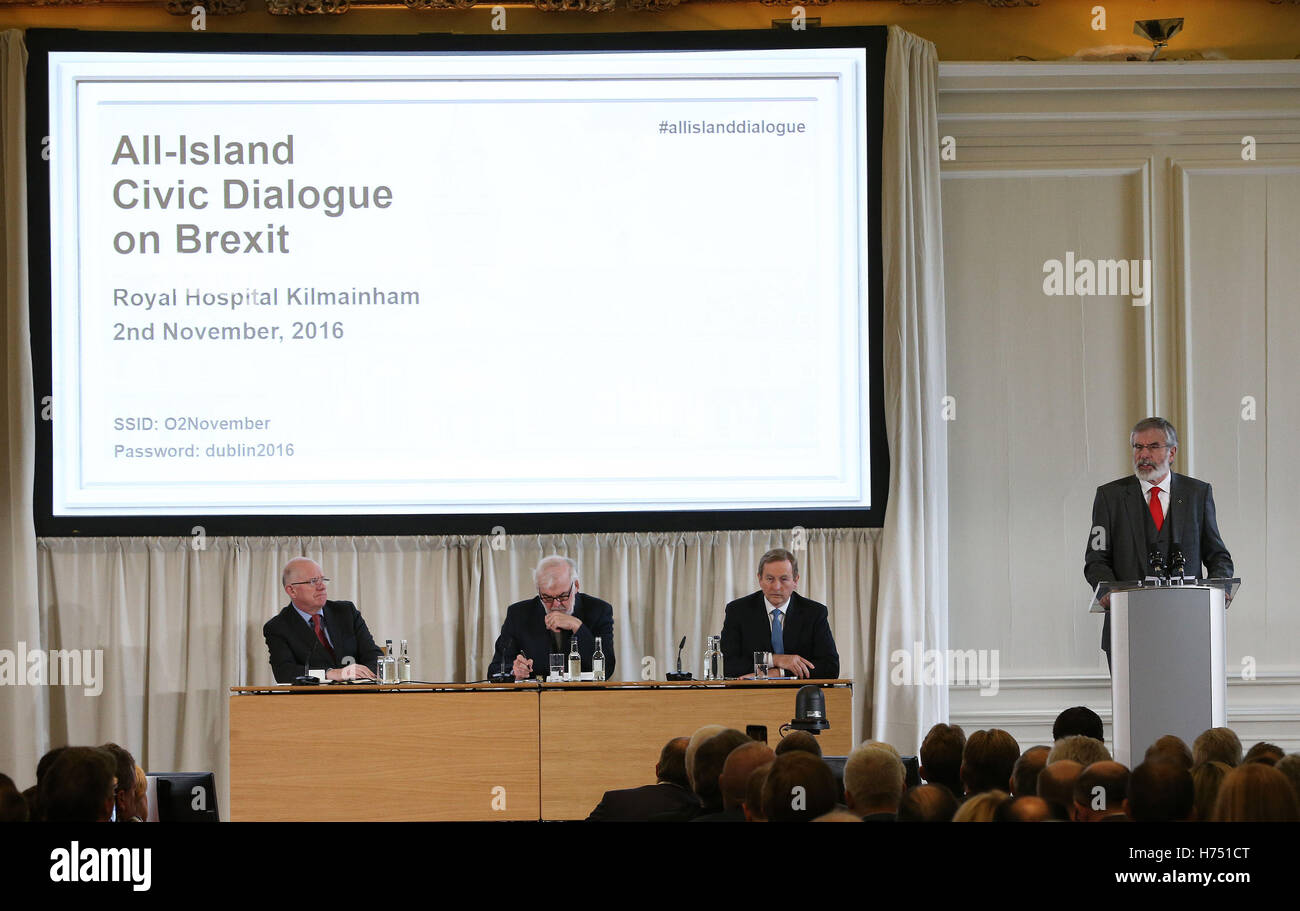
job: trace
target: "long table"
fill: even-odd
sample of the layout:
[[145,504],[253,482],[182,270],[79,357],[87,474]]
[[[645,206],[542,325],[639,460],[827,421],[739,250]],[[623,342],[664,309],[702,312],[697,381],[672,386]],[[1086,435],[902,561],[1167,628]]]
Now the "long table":
[[[405,684],[397,686],[232,687],[230,701],[230,811],[232,820],[311,821],[413,820],[556,820],[585,818],[606,790],[652,783],[659,750],[673,736],[687,736],[702,725],[714,723],[745,730],[748,725],[766,725],[772,746],[794,716],[795,691],[808,681],[769,681],[524,684]],[[825,755],[844,755],[853,747],[850,682],[821,681],[831,728],[818,735]]]

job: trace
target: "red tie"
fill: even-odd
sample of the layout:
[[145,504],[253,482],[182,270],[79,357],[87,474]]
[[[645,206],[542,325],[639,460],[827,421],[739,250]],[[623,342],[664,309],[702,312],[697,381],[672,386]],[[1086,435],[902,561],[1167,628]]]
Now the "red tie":
[[[325,630],[321,628],[321,617],[320,613],[313,613],[312,618],[312,628],[316,630],[316,638],[321,640],[321,644],[329,654],[329,659],[332,661],[338,660],[334,655],[334,649],[329,647],[329,639],[325,639]],[[1161,528],[1157,524],[1156,528]]]
[[1160,489],[1157,487],[1152,487],[1150,491],[1150,512],[1157,531],[1161,530],[1164,520],[1164,516],[1159,497]]

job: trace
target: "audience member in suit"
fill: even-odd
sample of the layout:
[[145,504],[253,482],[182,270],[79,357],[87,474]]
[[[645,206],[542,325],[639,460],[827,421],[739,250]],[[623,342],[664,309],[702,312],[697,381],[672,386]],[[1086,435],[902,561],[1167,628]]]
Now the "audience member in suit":
[[[724,811],[728,820],[747,821],[748,787],[756,769],[769,765],[775,758],[774,751],[764,743],[753,741],[736,746],[728,755],[718,784],[722,793]],[[761,788],[758,802],[761,803]]]
[[1086,735],[1070,735],[1056,742],[1049,753],[1046,763],[1050,765],[1058,761],[1067,759],[1077,762],[1085,768],[1095,762],[1110,760],[1112,757],[1102,742]]
[[1068,821],[1073,803],[1074,784],[1084,767],[1079,763],[1068,759],[1050,761],[1040,774],[1037,783],[1038,795],[1048,803],[1054,819],[1061,821]]
[[695,757],[694,770],[695,788],[705,812],[693,818],[691,822],[745,822],[742,801],[727,807],[721,780],[729,757],[736,749],[755,742],[739,730],[727,729],[702,743]]
[[962,759],[961,778],[967,796],[990,790],[1000,790],[1007,787],[1015,764],[1020,755],[1019,745],[1007,731],[995,728],[984,731],[976,731],[967,740]]
[[817,757],[802,751],[793,751],[775,758],[764,782],[762,797],[763,816],[770,822],[808,822],[836,808],[837,790],[834,777],[826,763]]
[[644,821],[657,814],[700,805],[698,798],[691,790],[686,774],[685,753],[690,739],[684,736],[669,740],[662,749],[655,768],[656,784],[624,789],[606,791],[598,804],[587,817],[587,821]]
[[24,822],[29,821],[30,813],[28,803],[9,776],[0,773],[0,823],[9,822]]
[[959,806],[958,800],[947,786],[940,784],[927,784],[911,788],[901,797],[897,818],[898,822],[950,822]]
[[116,743],[106,743],[100,747],[115,760],[115,822],[129,822],[135,803],[134,796],[136,763],[131,753]]
[[893,751],[874,744],[862,744],[849,755],[844,768],[844,796],[848,810],[868,822],[892,822],[896,820],[900,803],[904,790],[905,771],[902,762]]
[[1228,773],[1220,789],[1212,812],[1209,818],[1210,822],[1300,822],[1300,802],[1285,775],[1272,766],[1262,763],[1245,763]]
[[606,679],[613,679],[616,664],[612,607],[609,603],[581,592],[576,563],[567,556],[551,555],[542,559],[533,572],[538,596],[509,605],[488,671],[491,676],[507,659],[507,650],[513,657],[513,673],[517,680],[546,675],[549,670],[549,655],[553,653],[569,654],[573,638],[577,637],[582,670],[591,671],[596,637],[601,639]]
[[[695,763],[697,754],[703,743],[720,733],[729,729],[722,725],[705,725],[695,731],[689,739],[684,756],[686,775],[691,792],[698,798],[698,793],[695,786]],[[651,817],[649,821],[664,822],[680,822],[687,821],[704,812],[700,806],[685,806],[671,811],[658,813]]]
[[263,626],[263,631],[275,680],[281,683],[289,683],[309,670],[331,681],[355,679],[373,679],[381,651],[375,644],[363,618],[352,602],[327,600],[327,579],[319,565],[307,557],[291,559],[282,570],[282,585],[290,600],[289,604]]
[[1043,822],[1052,821],[1052,814],[1049,805],[1041,797],[1028,796],[1013,797],[998,804],[994,814],[993,822]]
[[1075,822],[1094,822],[1103,821],[1115,816],[1125,817],[1124,807],[1130,773],[1121,763],[1107,760],[1094,763],[1084,768],[1075,782],[1071,818]]
[[113,757],[102,749],[86,747],[68,747],[60,754],[41,780],[40,801],[44,820],[51,822],[107,822],[111,820],[115,802],[114,788],[115,764]]
[[1190,772],[1177,762],[1159,756],[1145,761],[1134,769],[1129,779],[1124,806],[1125,813],[1136,822],[1174,822],[1189,821],[1194,816],[1195,802],[1194,784]]
[[959,800],[964,793],[960,773],[966,738],[963,729],[959,726],[940,723],[933,726],[924,739],[919,751],[920,775],[927,783],[945,785]]
[[1223,762],[1232,768],[1242,763],[1242,748],[1240,740],[1234,731],[1225,727],[1216,727],[1202,732],[1195,740],[1192,748],[1194,768],[1208,762]]
[[1050,748],[1046,746],[1036,746],[1028,749],[1019,757],[1013,767],[1010,783],[1010,793],[1016,797],[1037,795],[1037,779],[1042,770],[1046,766]]
[[780,668],[783,674],[804,678],[834,679],[839,677],[839,657],[829,625],[826,606],[802,597],[795,591],[799,578],[797,558],[790,551],[779,548],[768,551],[761,557],[757,574],[761,590],[731,602],[726,606],[720,644],[724,659],[724,674],[731,678],[753,677],[755,652],[769,652],[769,667]]
[[788,733],[780,740],[774,750],[774,755],[778,756],[794,750],[801,750],[822,758],[823,754],[817,736],[807,731],[794,730]]
[[1194,765],[1192,751],[1181,738],[1171,734],[1160,737],[1145,751],[1144,762],[1159,758],[1174,762],[1189,772]]
[[[1143,580],[1150,575],[1149,556],[1153,550],[1168,556],[1176,544],[1186,560],[1185,573],[1200,578],[1202,562],[1206,568],[1205,578],[1232,578],[1233,561],[1219,533],[1211,484],[1172,471],[1178,446],[1176,429],[1165,419],[1151,416],[1138,422],[1129,435],[1135,473],[1097,488],[1084,563],[1084,575],[1094,590],[1100,582]],[[1110,664],[1110,612],[1106,612],[1101,645]],[[1103,606],[1109,606],[1109,595],[1102,597]]]

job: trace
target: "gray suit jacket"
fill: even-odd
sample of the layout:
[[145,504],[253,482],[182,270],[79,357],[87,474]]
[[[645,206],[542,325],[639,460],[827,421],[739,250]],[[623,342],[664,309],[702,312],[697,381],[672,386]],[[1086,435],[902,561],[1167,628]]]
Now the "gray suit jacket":
[[[1085,555],[1084,574],[1093,589],[1101,581],[1138,581],[1150,574],[1147,543],[1147,524],[1154,529],[1148,505],[1143,499],[1139,479],[1131,475],[1098,487],[1094,502],[1092,523]],[[1170,504],[1166,521],[1171,524],[1170,542],[1180,548],[1186,559],[1186,574],[1206,578],[1232,578],[1234,570],[1232,559],[1218,531],[1211,484],[1173,472],[1170,488]],[[1110,617],[1106,614],[1101,647],[1109,654]],[[1203,577],[1200,571],[1203,563],[1207,570]]]

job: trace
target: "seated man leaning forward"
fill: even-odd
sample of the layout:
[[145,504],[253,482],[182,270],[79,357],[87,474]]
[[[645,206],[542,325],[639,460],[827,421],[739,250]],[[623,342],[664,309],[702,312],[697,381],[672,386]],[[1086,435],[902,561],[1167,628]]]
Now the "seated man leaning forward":
[[549,654],[558,653],[568,654],[575,635],[584,671],[591,671],[596,637],[601,639],[606,679],[613,679],[615,664],[612,605],[604,601],[581,592],[576,565],[572,559],[557,554],[543,558],[533,572],[538,593],[536,597],[509,605],[488,674],[497,673],[499,665],[513,660],[513,673],[517,680],[546,675],[549,669]]
[[761,590],[727,604],[721,638],[725,676],[731,678],[751,678],[754,670],[754,652],[767,652],[768,666],[782,670],[782,675],[804,678],[834,679],[839,677],[839,658],[829,625],[827,607],[799,595],[795,590],[799,580],[797,560],[790,551],[778,547],[762,555],[757,573]]
[[376,646],[364,620],[352,602],[327,600],[327,580],[318,564],[308,558],[294,558],[286,564],[282,573],[282,583],[291,603],[264,625],[263,631],[269,652],[271,666],[277,682],[290,683],[304,673],[332,681],[355,679],[375,679],[375,670],[381,650]]

